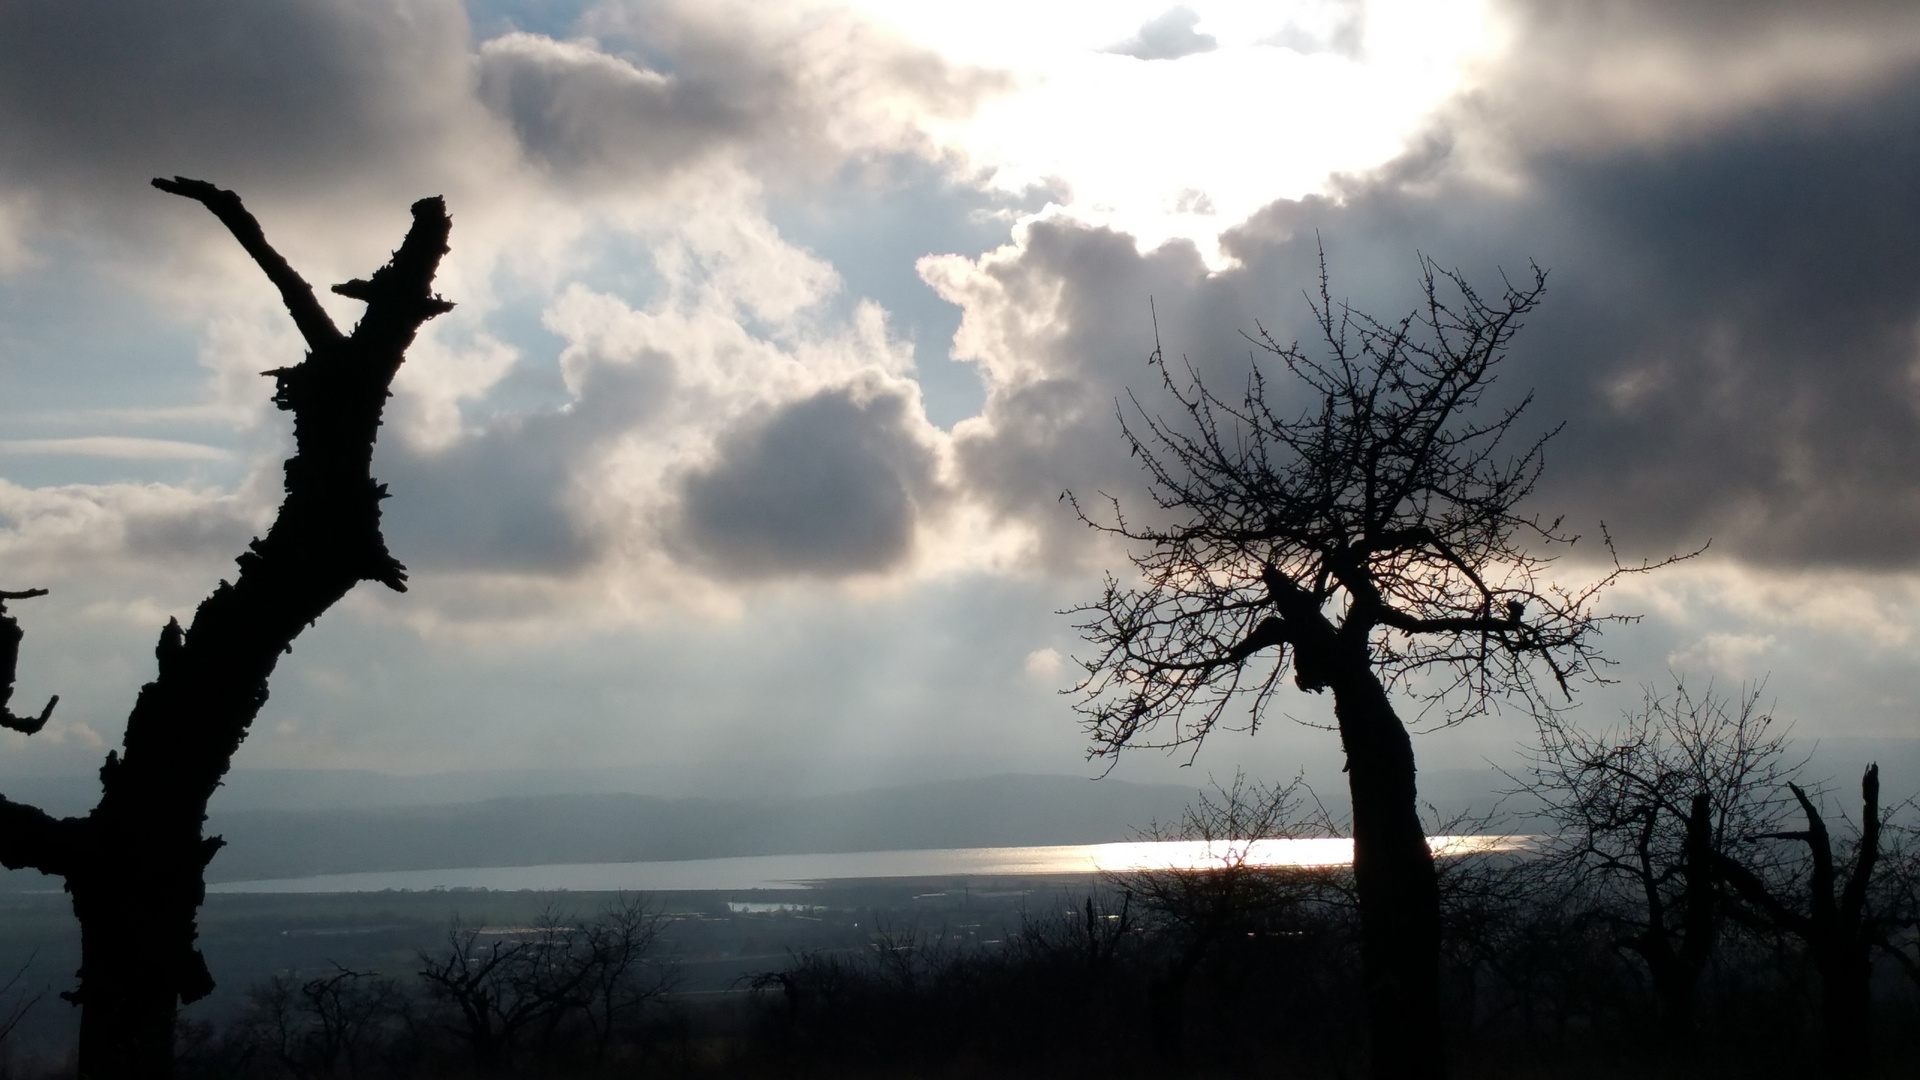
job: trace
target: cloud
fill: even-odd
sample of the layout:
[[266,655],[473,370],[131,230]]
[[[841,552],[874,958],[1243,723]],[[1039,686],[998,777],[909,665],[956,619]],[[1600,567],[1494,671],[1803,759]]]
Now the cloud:
[[1064,659],[1059,651],[1049,646],[1029,652],[1023,663],[1023,669],[1026,675],[1036,680],[1047,682],[1055,680],[1063,669]]
[[643,417],[657,383],[657,373],[641,368],[598,368],[583,385],[584,396],[570,408],[502,416],[447,446],[419,448],[401,443],[381,448],[375,468],[396,498],[385,507],[384,523],[390,546],[403,561],[424,571],[485,570],[501,572],[561,574],[575,571],[593,558],[596,546],[580,524],[573,500],[575,472],[592,448]]
[[473,109],[466,103],[466,21],[461,5],[451,0],[421,0],[370,6],[343,0],[307,0],[261,6],[239,0],[162,0],[111,13],[54,4],[7,5],[0,13],[0,122],[10,134],[0,152],[0,173],[10,186],[28,185],[59,208],[90,207],[92,215],[136,195],[149,176],[177,173],[209,176],[256,195],[273,189],[322,193],[376,160],[418,161],[456,135]]
[[[872,575],[909,565],[922,514],[941,500],[932,474],[945,437],[927,423],[916,388],[904,378],[912,363],[910,345],[890,334],[884,312],[863,300],[843,320],[828,310],[841,285],[831,267],[784,241],[767,223],[721,195],[691,206],[677,227],[652,231],[657,290],[645,306],[575,284],[549,304],[542,323],[566,343],[558,362],[567,402],[469,420],[448,382],[376,458],[376,471],[397,496],[387,507],[387,532],[397,554],[418,572],[544,579],[567,596],[598,582],[601,601],[707,603],[716,600],[712,583]],[[500,372],[484,348],[465,368],[482,392]],[[437,383],[455,379],[457,352],[436,359],[448,372],[423,376]]]
[[272,510],[264,498],[268,493],[256,477],[234,494],[157,485],[71,485],[47,488],[25,488],[0,479],[0,556],[11,574],[47,581],[97,577],[104,573],[163,571],[219,565],[244,550],[247,540],[263,529]]
[[[970,743],[1046,747],[1073,769],[1078,741],[1057,697],[1059,609],[1086,593],[1088,569],[1126,565],[1058,501],[1062,489],[1151,511],[1117,425],[1122,409],[1168,410],[1145,362],[1155,338],[1225,391],[1246,373],[1248,329],[1310,337],[1303,301],[1324,239],[1338,294],[1385,316],[1411,306],[1418,250],[1486,284],[1534,256],[1553,269],[1548,304],[1523,332],[1500,393],[1539,389],[1528,423],[1569,425],[1552,443],[1539,508],[1609,525],[1632,557],[1713,543],[1712,556],[1618,597],[1651,608],[1648,634],[1611,640],[1656,673],[1663,661],[1782,666],[1794,682],[1897,725],[1910,697],[1918,491],[1905,474],[1920,440],[1919,174],[1920,27],[1911,4],[1495,4],[1506,45],[1493,49],[1474,6],[1322,4],[1240,20],[1174,7],[1122,45],[1133,59],[1094,52],[1144,13],[1048,44],[1046,78],[1021,82],[953,60],[834,5],[603,2],[568,26],[477,41],[454,1],[160,2],[105,18],[73,6],[0,6],[0,285],[73,281],[71,305],[14,304],[7,319],[111,319],[130,292],[179,340],[101,370],[124,398],[76,388],[10,435],[34,445],[192,455],[227,446],[254,467],[233,491],[150,484],[0,485],[0,556],[23,583],[60,585],[27,642],[66,668],[36,671],[100,731],[150,673],[153,632],[223,575],[278,501],[285,426],[256,373],[299,356],[271,289],[203,211],[144,189],[152,173],[195,172],[242,191],[291,261],[319,285],[363,274],[394,244],[414,196],[445,192],[457,221],[440,288],[462,306],[430,327],[403,370],[376,461],[391,546],[416,574],[406,598],[359,589],[303,641],[262,725],[299,725],[287,751],[426,768],[560,752],[543,714],[598,756],[723,757],[785,720],[776,768],[886,742],[951,757]],[[878,233],[888,169],[903,154],[960,188],[1017,190],[1069,204],[1021,222],[1005,245],[929,239],[922,278],[962,312],[954,353],[986,387],[984,411],[940,433],[922,415],[911,346],[836,257],[900,240],[802,246],[793,223],[822,189]]]
[[[113,289],[143,288],[171,318],[204,326],[199,360],[212,371],[200,404],[76,410],[63,422],[95,425],[82,438],[13,440],[1,452],[205,461],[226,452],[191,440],[116,433],[113,426],[280,427],[257,373],[300,354],[270,289],[215,223],[144,188],[151,173],[194,172],[241,191],[279,248],[311,280],[345,280],[397,238],[408,199],[435,188],[447,192],[457,227],[438,287],[461,306],[428,328],[402,371],[375,470],[398,496],[385,515],[394,549],[420,573],[521,575],[572,585],[593,574],[633,574],[666,558],[663,517],[685,494],[674,484],[747,424],[837,387],[863,386],[858,413],[916,499],[932,498],[924,457],[935,439],[905,378],[911,346],[889,335],[884,311],[855,297],[840,306],[835,269],[784,239],[766,215],[766,190],[786,177],[830,175],[847,161],[907,153],[942,157],[926,126],[960,118],[1007,84],[1003,75],[949,62],[846,10],[682,3],[591,5],[565,40],[516,31],[474,45],[462,6],[449,0],[407,0],[373,10],[339,0],[295,0],[278,6],[158,3],[109,21],[53,8],[0,12],[0,117],[11,133],[0,159],[0,262],[16,268],[44,255],[114,272]],[[243,541],[231,514],[158,511],[206,505],[207,492],[156,485],[12,491],[15,548],[60,557],[38,541],[85,517],[94,540],[66,551],[74,568],[109,553]],[[894,557],[879,539],[848,564],[867,572]],[[748,476],[740,462],[709,484],[712,500]],[[833,560],[816,550],[796,573],[828,574]],[[256,521],[266,505],[251,488],[238,517]],[[277,441],[257,472],[277,480]],[[356,307],[325,295],[343,327]],[[881,496],[864,525],[884,530]],[[532,381],[545,400],[513,397]]]
[[[509,123],[524,151],[551,173],[631,187],[720,156],[750,162],[758,169],[830,170],[847,150],[927,148],[924,126],[930,118],[961,117],[1008,84],[999,74],[950,63],[845,12],[825,8],[804,19],[766,6],[608,3],[585,15],[581,27],[597,37],[565,41],[516,31],[481,44],[478,56],[478,97]],[[634,54],[662,57],[670,71],[639,65]]]
[[1143,60],[1171,60],[1217,49],[1219,42],[1213,35],[1197,32],[1200,16],[1192,9],[1183,5],[1174,7],[1141,25],[1136,36],[1110,46],[1104,51]]
[[1285,26],[1275,33],[1261,40],[1260,44],[1286,48],[1302,54],[1331,53],[1351,57],[1359,56],[1363,38],[1363,20],[1366,14],[1365,5],[1354,0],[1332,0],[1296,10]]
[[[1815,94],[1787,74],[1776,91],[1694,114],[1686,137],[1591,140],[1536,128],[1506,108],[1512,85],[1481,86],[1464,109],[1447,112],[1422,145],[1381,171],[1342,179],[1332,195],[1276,202],[1222,238],[1235,264],[1210,274],[1181,242],[1140,254],[1119,234],[1058,219],[1033,224],[1015,244],[975,260],[930,260],[922,273],[965,312],[955,355],[980,363],[992,389],[984,415],[955,428],[956,454],[970,492],[1008,517],[1042,523],[1063,546],[1073,541],[1056,500],[1060,489],[1121,494],[1134,508],[1144,504],[1115,419],[1115,403],[1138,391],[1148,411],[1165,411],[1142,359],[1153,345],[1149,300],[1170,357],[1189,357],[1215,386],[1231,387],[1247,370],[1249,347],[1237,334],[1265,324],[1282,340],[1313,337],[1301,293],[1312,290],[1324,242],[1337,298],[1386,318],[1415,306],[1418,251],[1490,289],[1533,257],[1551,269],[1547,304],[1521,333],[1501,388],[1506,402],[1537,389],[1527,422],[1542,432],[1564,420],[1534,504],[1592,534],[1603,520],[1632,555],[1688,551],[1711,539],[1713,554],[1776,567],[1920,567],[1920,494],[1908,467],[1920,449],[1920,253],[1905,241],[1920,221],[1920,192],[1907,179],[1920,170],[1920,66],[1894,46],[1849,82],[1829,71]],[[1723,62],[1713,35],[1667,38],[1667,47]],[[1863,41],[1895,16],[1872,12],[1833,34]],[[1774,22],[1731,31],[1765,41],[1799,22],[1772,8]],[[1644,38],[1618,34],[1630,53]]]
[[679,547],[689,560],[726,576],[757,577],[794,574],[832,576],[881,572],[900,565],[911,555],[919,519],[941,499],[935,476],[936,458],[916,406],[897,390],[863,394],[847,388],[824,391],[788,405],[721,438],[717,460],[683,478]]
[[686,87],[685,82],[607,54],[587,43],[558,41],[539,35],[515,32],[484,42],[479,49],[479,92],[482,100],[508,120],[526,152],[551,167],[571,171],[595,165],[618,165],[650,171],[671,168],[750,126],[754,117],[728,102]]
[[230,452],[216,447],[193,443],[146,438],[106,436],[0,441],[0,454],[63,455],[140,460],[221,461],[231,458]]
[[1678,674],[1698,673],[1735,679],[1750,679],[1765,673],[1757,669],[1756,661],[1774,648],[1777,638],[1771,635],[1712,633],[1684,648],[1669,654],[1667,663]]
[[1673,4],[1647,0],[1617,0],[1604,4],[1570,5],[1532,0],[1509,0],[1496,8],[1511,42],[1461,103],[1495,139],[1541,146],[1618,147],[1680,141],[1756,110],[1845,99],[1876,83],[1897,77],[1920,56],[1920,19],[1910,5],[1880,0],[1843,0],[1813,8],[1781,0],[1760,3],[1710,2]]
[[978,364],[989,389],[984,413],[953,427],[955,458],[968,495],[1006,521],[1024,523],[1036,530],[1044,563],[1061,570],[1082,569],[1084,560],[1110,557],[1059,499],[1068,489],[1097,512],[1102,494],[1122,497],[1136,508],[1146,503],[1142,472],[1120,438],[1119,417],[1132,412],[1131,393],[1153,412],[1168,406],[1146,362],[1158,327],[1171,352],[1189,354],[1204,371],[1230,380],[1243,376],[1246,344],[1237,331],[1252,327],[1260,307],[1248,293],[1251,283],[1245,273],[1210,274],[1192,243],[1174,242],[1142,255],[1126,234],[1055,220],[1032,223],[1018,242],[976,259],[949,257],[922,260],[921,272],[931,286],[965,311],[954,342],[954,357]]

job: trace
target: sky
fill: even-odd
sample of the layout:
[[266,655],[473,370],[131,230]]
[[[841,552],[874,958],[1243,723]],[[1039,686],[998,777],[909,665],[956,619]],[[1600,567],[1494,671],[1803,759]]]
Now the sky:
[[[1383,317],[1412,305],[1422,255],[1483,285],[1545,266],[1548,297],[1517,339],[1495,397],[1535,396],[1521,423],[1555,435],[1532,506],[1586,536],[1554,571],[1572,583],[1599,573],[1601,522],[1630,561],[1709,547],[1702,557],[1614,589],[1606,604],[1643,620],[1607,631],[1614,684],[1582,691],[1577,718],[1604,727],[1650,686],[1756,687],[1801,737],[1834,743],[1914,737],[1920,592],[1920,9],[1909,3],[1306,1],[1294,3],[507,0],[190,0],[109,6],[35,2],[0,5],[0,589],[52,589],[12,607],[25,629],[16,712],[62,695],[46,732],[0,737],[0,774],[86,772],[117,739],[167,617],[186,617],[272,517],[291,434],[259,372],[298,360],[300,341],[266,281],[209,214],[146,183],[178,173],[237,190],[293,265],[319,286],[367,274],[398,244],[415,197],[445,195],[455,226],[438,288],[459,306],[424,332],[398,378],[376,455],[389,545],[413,575],[404,596],[365,583],[295,643],[236,765],[415,772],[526,767],[628,769],[659,794],[835,789],[1014,771],[1096,775],[1068,695],[1081,647],[1066,608],[1093,597],[1127,552],[1072,517],[1062,491],[1146,498],[1116,415],[1129,391],[1153,409],[1153,342],[1217,380],[1245,377],[1252,330],[1301,337],[1322,250],[1336,296]],[[1128,753],[1112,775],[1148,781],[1322,768],[1338,754],[1326,700],[1291,693],[1254,733],[1217,732],[1196,756]],[[1522,710],[1419,736],[1428,768],[1510,761],[1532,732]],[[322,293],[343,325],[359,305]]]

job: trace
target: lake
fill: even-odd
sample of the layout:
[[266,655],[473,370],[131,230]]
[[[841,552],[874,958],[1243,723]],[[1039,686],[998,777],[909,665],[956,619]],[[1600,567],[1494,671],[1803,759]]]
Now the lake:
[[[1194,841],[1131,842],[1088,845],[970,848],[752,856],[688,860],[365,872],[209,884],[211,893],[332,893],[452,889],[657,892],[806,888],[817,882],[854,879],[1092,875],[1146,870],[1199,869],[1236,863],[1273,867],[1340,866],[1352,862],[1351,840],[1318,838],[1217,844]],[[1430,839],[1437,855],[1523,850],[1531,838],[1519,836],[1443,836]]]

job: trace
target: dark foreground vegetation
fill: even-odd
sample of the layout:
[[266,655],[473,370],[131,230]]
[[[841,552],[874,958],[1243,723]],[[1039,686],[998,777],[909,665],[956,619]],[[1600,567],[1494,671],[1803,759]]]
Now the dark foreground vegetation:
[[[1354,1076],[1365,1062],[1357,927],[1342,879],[1296,873],[1261,876],[1291,902],[1222,912],[1216,922],[1154,909],[1123,890],[1033,897],[1030,914],[1006,927],[961,929],[962,911],[840,912],[835,928],[863,941],[800,951],[724,989],[676,993],[671,930],[652,941],[660,952],[624,969],[603,950],[607,924],[456,929],[406,965],[379,972],[336,966],[280,974],[255,983],[241,1005],[222,1015],[181,1021],[178,1074],[186,1077],[611,1076]],[[1456,1076],[1829,1076],[1815,957],[1785,941],[1739,928],[1725,935],[1700,981],[1686,1043],[1663,1037],[1661,1004],[1642,963],[1621,943],[1610,918],[1574,897],[1482,896],[1449,907],[1441,984]],[[1916,994],[1894,960],[1874,964],[1872,1024],[1882,1035],[1868,1076],[1915,1076]],[[763,935],[797,927],[802,917],[773,913],[736,919]],[[15,1061],[14,1076],[64,1074],[61,1061]],[[1475,874],[1511,885],[1512,868],[1485,864]]]

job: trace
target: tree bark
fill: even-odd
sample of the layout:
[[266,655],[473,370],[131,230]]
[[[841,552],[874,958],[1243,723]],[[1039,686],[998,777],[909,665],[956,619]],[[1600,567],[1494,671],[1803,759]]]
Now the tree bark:
[[1680,871],[1682,890],[1678,935],[1670,929],[1667,908],[1661,894],[1659,874],[1646,853],[1659,808],[1651,808],[1641,837],[1640,872],[1647,910],[1645,930],[1627,944],[1647,963],[1659,1013],[1662,1037],[1672,1058],[1683,1061],[1691,1059],[1694,1037],[1694,1000],[1696,988],[1712,952],[1718,929],[1719,883],[1714,858],[1711,798],[1701,792],[1691,799]]
[[1371,1073],[1374,1080],[1427,1080],[1445,1075],[1444,1034],[1440,1022],[1438,975],[1440,944],[1438,880],[1417,807],[1414,755],[1409,734],[1369,666],[1362,666],[1335,682],[1335,712],[1345,750],[1353,811],[1354,875],[1361,919],[1363,978],[1366,986]]
[[293,413],[297,453],[286,462],[285,498],[270,531],[238,558],[241,573],[202,601],[189,630],[172,620],[159,636],[157,679],[141,688],[119,752],[110,752],[101,771],[102,799],[87,816],[56,821],[37,810],[0,800],[0,862],[64,876],[82,931],[79,987],[63,996],[82,1007],[78,1074],[84,1078],[165,1078],[171,1071],[177,1005],[209,994],[214,983],[195,944],[206,866],[223,842],[202,835],[208,801],[267,696],[267,679],[296,636],[361,580],[376,580],[404,592],[405,571],[386,549],[379,522],[384,487],[371,479],[371,455],[389,385],[421,323],[452,307],[430,291],[451,225],[440,198],[414,203],[412,228],[390,263],[367,279],[333,287],[369,306],[350,336],[339,333],[306,284],[271,247],[236,195],[197,180],[154,180],[155,187],[202,202],[224,223],[274,282],[311,350],[302,364],[275,371],[277,406]]
[[1271,567],[1266,580],[1278,616],[1258,629],[1250,642],[1269,636],[1293,646],[1295,682],[1304,691],[1333,691],[1336,719],[1346,757],[1353,814],[1354,878],[1359,910],[1371,1077],[1375,1080],[1436,1080],[1446,1074],[1445,1032],[1440,1022],[1439,979],[1440,935],[1438,878],[1418,810],[1415,757],[1410,736],[1375,672],[1367,641],[1374,625],[1364,612],[1352,611],[1337,628],[1320,612],[1318,599]]

